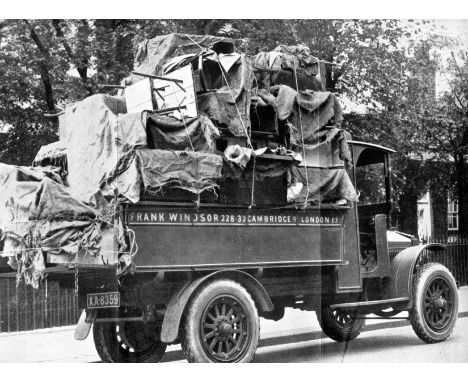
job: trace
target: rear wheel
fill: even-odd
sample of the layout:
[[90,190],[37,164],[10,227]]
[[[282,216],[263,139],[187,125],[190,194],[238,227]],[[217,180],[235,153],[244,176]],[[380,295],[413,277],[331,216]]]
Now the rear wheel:
[[142,322],[120,322],[118,323],[95,323],[93,329],[94,340],[96,349],[100,357],[104,362],[119,363],[127,363],[158,362],[163,356],[167,346],[155,338],[156,332],[151,324],[145,324]]
[[253,358],[259,341],[259,318],[255,304],[250,295],[240,284],[230,280],[216,280],[201,288],[192,299],[182,325],[181,344],[188,362],[221,362],[225,363],[248,362]]
[[357,318],[355,313],[351,312],[347,312],[339,309],[333,309],[328,305],[326,306],[322,306],[321,310],[316,312],[319,323],[324,333],[332,339],[338,342],[349,341],[355,339],[360,334],[365,323],[365,319]]
[[418,337],[427,343],[434,343],[441,342],[448,338],[452,332],[455,326],[458,314],[458,298],[456,282],[448,269],[440,264],[434,263],[430,263],[422,266],[418,271],[413,284],[413,306],[409,313],[410,322],[414,330]]

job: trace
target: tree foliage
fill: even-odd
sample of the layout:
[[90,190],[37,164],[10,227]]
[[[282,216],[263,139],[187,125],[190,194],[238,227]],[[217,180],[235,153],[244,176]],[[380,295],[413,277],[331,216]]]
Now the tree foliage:
[[355,102],[369,106],[367,115],[349,115],[344,126],[351,131],[355,138],[386,145],[399,150],[395,160],[395,201],[401,206],[405,195],[414,195],[438,184],[446,184],[452,174],[434,161],[412,161],[420,153],[435,152],[441,161],[455,158],[456,168],[453,175],[458,185],[458,196],[462,204],[465,197],[462,191],[466,184],[466,150],[468,143],[467,122],[467,54],[452,57],[446,70],[451,90],[435,103],[434,82],[435,72],[440,71],[440,57],[434,56],[434,50],[450,43],[441,37],[433,35],[429,37],[420,28],[428,29],[425,21],[403,22],[395,20],[246,20],[229,19],[153,20],[116,19],[96,20],[5,20],[0,22],[0,125],[11,127],[8,136],[0,142],[0,161],[21,164],[29,164],[40,146],[57,139],[57,118],[45,118],[44,113],[52,114],[85,97],[100,91],[99,84],[120,82],[133,68],[135,45],[144,39],[171,32],[221,35],[237,39],[239,49],[250,54],[272,49],[279,44],[291,45],[306,44],[318,58],[328,61],[328,82],[331,90]]

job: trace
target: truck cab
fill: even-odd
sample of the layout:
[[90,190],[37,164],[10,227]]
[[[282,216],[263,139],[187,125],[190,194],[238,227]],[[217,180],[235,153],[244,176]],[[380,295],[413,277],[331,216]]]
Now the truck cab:
[[363,277],[389,277],[389,263],[387,234],[390,213],[392,208],[391,197],[391,177],[390,154],[395,151],[382,146],[353,141],[349,143],[352,147],[353,163],[353,178],[356,189],[359,195],[359,200],[357,204],[359,232],[359,247]]

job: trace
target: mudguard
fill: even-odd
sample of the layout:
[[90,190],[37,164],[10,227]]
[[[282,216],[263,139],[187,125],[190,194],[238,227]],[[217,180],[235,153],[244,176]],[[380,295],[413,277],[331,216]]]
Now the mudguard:
[[409,298],[407,309],[411,307],[413,302],[412,290],[414,270],[419,257],[424,250],[437,251],[441,251],[447,249],[444,245],[433,243],[415,246],[407,248],[397,254],[391,262],[390,271],[390,280],[387,286],[386,293],[389,299],[398,298]]
[[172,297],[166,309],[161,330],[161,341],[165,343],[172,343],[176,341],[178,337],[179,328],[183,313],[187,304],[194,293],[203,283],[211,279],[228,278],[240,282],[252,296],[254,300],[258,305],[259,310],[265,312],[272,311],[274,307],[272,302],[265,289],[256,279],[246,272],[235,270],[237,271],[218,271],[197,279],[189,281],[180,288]]
[[76,328],[75,327],[74,339],[80,341],[85,340],[88,336],[93,323],[93,320],[89,320],[89,322],[86,321],[87,316],[86,311],[87,310],[83,309],[78,322]]

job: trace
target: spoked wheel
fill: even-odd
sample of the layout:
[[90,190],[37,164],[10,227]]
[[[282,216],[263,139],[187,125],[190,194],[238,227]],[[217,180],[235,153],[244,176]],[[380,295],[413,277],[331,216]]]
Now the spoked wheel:
[[349,341],[355,339],[360,334],[365,323],[365,319],[357,318],[355,313],[345,311],[338,309],[333,309],[328,305],[322,307],[320,312],[316,312],[319,323],[324,333],[332,339],[338,342]]
[[428,343],[434,343],[443,341],[449,337],[455,326],[458,314],[458,297],[456,283],[452,275],[448,269],[440,264],[430,263],[422,266],[419,270],[413,285],[413,296],[414,300],[413,307],[409,312],[410,321],[415,332],[422,340]]
[[93,330],[95,346],[100,357],[104,362],[123,363],[154,362],[158,362],[164,354],[166,349],[166,345],[155,339],[155,330],[148,324],[141,322],[122,322],[118,323],[95,323]]
[[189,362],[249,362],[254,356],[259,341],[259,317],[254,303],[248,292],[239,284],[230,280],[217,280],[203,287],[194,297],[185,316],[182,331],[182,347]]

